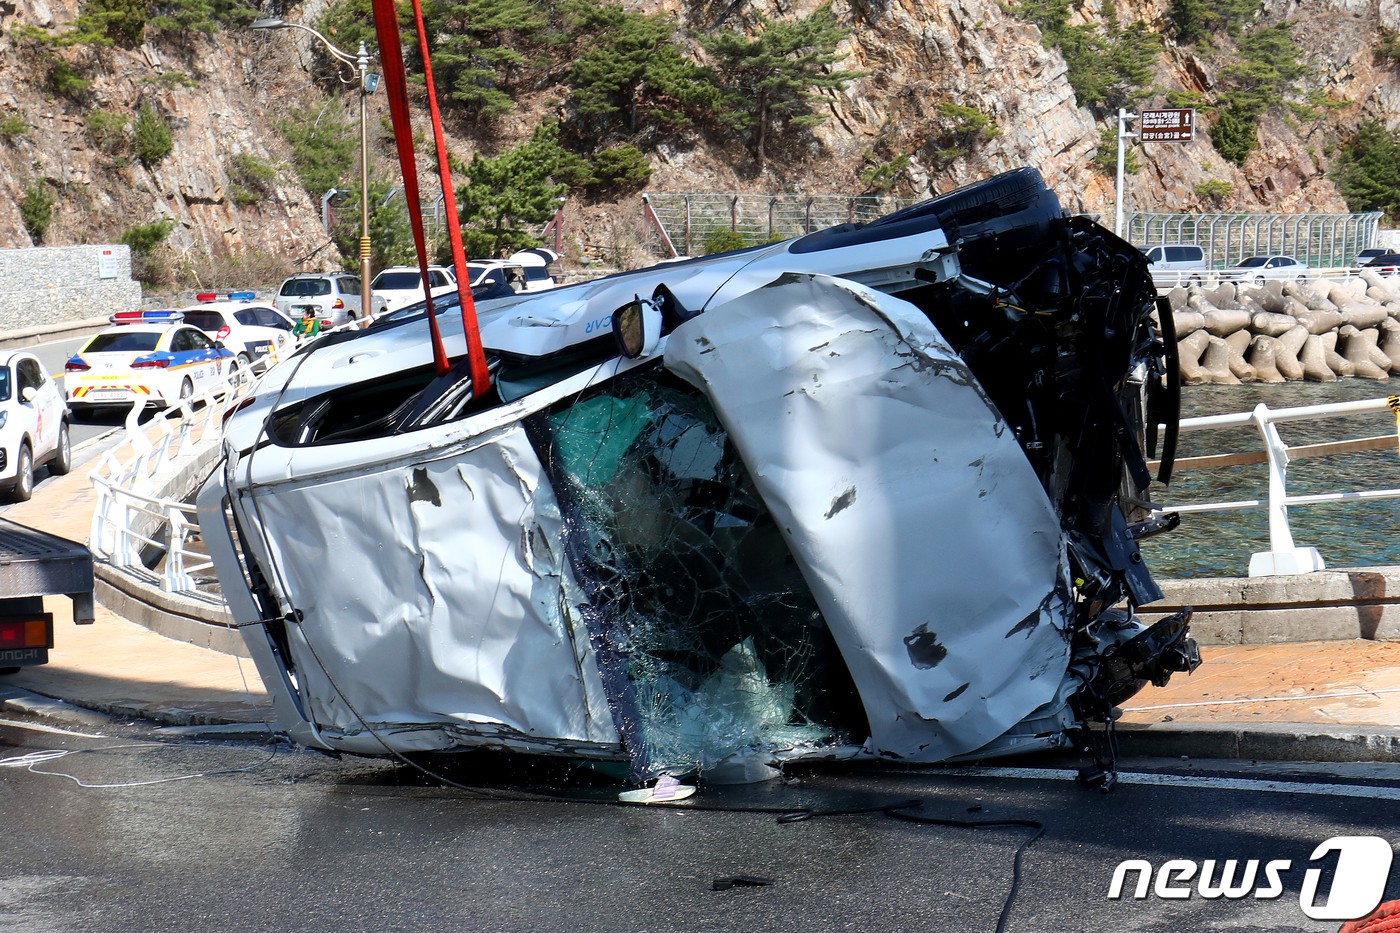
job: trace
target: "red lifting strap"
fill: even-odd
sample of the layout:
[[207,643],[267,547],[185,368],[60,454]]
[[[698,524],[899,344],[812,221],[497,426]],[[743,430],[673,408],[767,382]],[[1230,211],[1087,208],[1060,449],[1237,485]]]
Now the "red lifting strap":
[[466,338],[474,398],[482,395],[489,386],[489,374],[478,326],[466,263],[458,215],[440,114],[437,102],[420,0],[412,0],[418,43],[424,69],[426,91],[429,104],[440,179],[445,204],[454,273],[456,277],[463,325]]
[[416,247],[432,342],[435,367],[439,375],[445,374],[450,368],[434,311],[427,269],[427,258],[406,85],[406,77],[401,50],[397,16],[394,0],[372,0],[375,24],[392,123],[404,185],[404,191]]

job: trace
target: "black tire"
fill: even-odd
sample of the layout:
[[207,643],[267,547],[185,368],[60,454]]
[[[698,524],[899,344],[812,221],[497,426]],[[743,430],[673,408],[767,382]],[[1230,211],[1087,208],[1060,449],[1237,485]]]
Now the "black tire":
[[91,413],[86,409],[75,408],[70,409],[69,418],[74,423],[85,423],[89,421],[91,417]]
[[59,476],[68,474],[72,468],[72,452],[70,430],[68,422],[64,420],[61,424],[57,449],[53,457],[48,464],[50,474]]
[[1262,276],[1255,276],[1253,280],[1253,284],[1257,287],[1262,287],[1265,283],[1265,278]]
[[194,393],[192,382],[187,378],[181,384],[178,397],[179,402],[184,402],[190,399]]
[[17,673],[22,669],[17,666],[11,666],[9,667],[0,667],[0,675],[8,675]]
[[17,474],[13,486],[9,489],[8,499],[13,502],[23,502],[28,501],[32,498],[34,483],[34,474],[33,455],[29,444],[27,440],[21,444],[16,456]]

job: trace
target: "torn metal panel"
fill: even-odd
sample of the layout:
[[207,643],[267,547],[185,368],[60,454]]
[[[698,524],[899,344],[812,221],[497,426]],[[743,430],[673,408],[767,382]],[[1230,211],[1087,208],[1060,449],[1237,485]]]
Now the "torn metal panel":
[[303,705],[322,733],[360,737],[370,751],[384,751],[368,730],[428,730],[408,747],[448,747],[456,741],[430,727],[448,723],[469,733],[480,722],[483,734],[607,744],[618,738],[584,635],[565,597],[568,570],[560,547],[560,513],[523,431],[517,428],[449,459],[427,459],[396,469],[378,469],[331,481],[288,484],[256,492],[247,504],[256,514],[285,599],[301,613],[301,623],[288,626]]
[[706,391],[802,568],[864,701],[874,750],[903,757],[937,760],[979,748],[1052,699],[1068,664],[1069,585],[1058,519],[1019,445],[972,375],[918,308],[898,299],[826,277],[791,277],[688,321],[670,335],[665,351],[666,367]]

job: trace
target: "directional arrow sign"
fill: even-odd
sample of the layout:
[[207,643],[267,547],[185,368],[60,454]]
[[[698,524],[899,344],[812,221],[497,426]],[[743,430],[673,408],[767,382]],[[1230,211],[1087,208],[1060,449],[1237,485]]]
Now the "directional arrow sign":
[[1145,110],[1140,113],[1139,134],[1141,141],[1191,141],[1194,137],[1194,109],[1169,109],[1167,110]]

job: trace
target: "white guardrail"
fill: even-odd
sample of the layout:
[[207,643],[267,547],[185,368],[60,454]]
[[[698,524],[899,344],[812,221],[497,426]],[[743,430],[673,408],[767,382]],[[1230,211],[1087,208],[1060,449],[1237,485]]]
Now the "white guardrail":
[[1271,550],[1252,554],[1249,569],[1250,577],[1307,573],[1326,569],[1323,559],[1315,547],[1295,545],[1288,517],[1288,507],[1335,502],[1356,502],[1400,498],[1400,489],[1377,489],[1290,496],[1285,483],[1289,461],[1396,447],[1398,442],[1395,433],[1356,439],[1289,447],[1282,439],[1276,425],[1286,422],[1332,418],[1393,410],[1387,398],[1271,410],[1261,403],[1251,412],[1190,418],[1180,421],[1181,432],[1254,426],[1259,430],[1265,446],[1263,451],[1220,454],[1176,460],[1174,470],[1211,469],[1261,462],[1268,464],[1268,487],[1265,497],[1227,502],[1156,506],[1153,514],[1217,512],[1253,508],[1267,508]]
[[[97,492],[88,545],[96,560],[157,584],[165,593],[176,593],[222,604],[211,562],[201,547],[195,505],[162,494],[182,466],[196,467],[201,457],[219,444],[224,414],[246,395],[257,379],[246,369],[237,371],[220,386],[161,411],[143,425],[144,403],[135,404],[126,419],[123,441],[105,453],[88,476]],[[322,332],[355,328],[359,322],[350,322]]]

